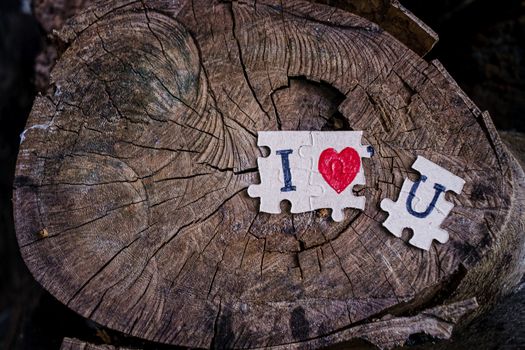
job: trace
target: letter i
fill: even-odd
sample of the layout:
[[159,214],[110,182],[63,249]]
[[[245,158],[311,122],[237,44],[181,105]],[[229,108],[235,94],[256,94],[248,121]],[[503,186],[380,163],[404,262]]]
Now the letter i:
[[281,156],[282,168],[283,169],[284,187],[281,188],[281,192],[288,192],[295,191],[296,187],[292,185],[292,176],[289,161],[289,155],[293,153],[293,150],[289,149],[285,150],[277,150],[276,154]]

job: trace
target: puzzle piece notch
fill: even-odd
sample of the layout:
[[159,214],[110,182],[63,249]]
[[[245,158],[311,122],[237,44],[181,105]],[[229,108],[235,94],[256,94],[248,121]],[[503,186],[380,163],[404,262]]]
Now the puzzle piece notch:
[[445,192],[450,190],[460,195],[465,181],[447,170],[419,155],[412,167],[421,174],[420,180],[416,183],[406,178],[396,202],[387,198],[382,200],[380,204],[381,209],[389,213],[388,218],[382,223],[395,237],[401,237],[404,228],[410,228],[413,232],[413,236],[408,242],[412,245],[425,250],[429,250],[434,239],[445,244],[449,238],[448,232],[439,227],[455,206],[445,199]]
[[[366,181],[362,162],[362,158],[370,158],[373,154],[373,148],[361,144],[363,131],[334,131],[332,132],[312,132],[312,142],[311,146],[305,146],[301,147],[299,152],[301,157],[312,159],[312,169],[309,181],[311,186],[319,186],[323,188],[324,195],[310,198],[311,206],[312,210],[326,208],[332,208],[332,217],[334,221],[340,221],[344,220],[344,208],[353,208],[364,210],[366,201],[365,196],[356,196],[353,192],[354,185],[365,185]],[[319,169],[319,161],[322,152],[332,147],[336,152],[340,153],[347,147],[353,148],[359,156],[360,169],[354,178],[343,191],[338,192],[331,187],[323,177]]]

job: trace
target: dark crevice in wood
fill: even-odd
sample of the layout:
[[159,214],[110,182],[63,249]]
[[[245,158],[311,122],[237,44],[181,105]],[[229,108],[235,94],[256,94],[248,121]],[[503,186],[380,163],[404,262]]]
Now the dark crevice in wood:
[[288,80],[288,85],[281,87],[277,89],[273,89],[271,95],[270,93],[270,98],[273,108],[273,109],[276,119],[277,130],[282,130],[282,121],[279,112],[275,103],[274,95],[277,91],[291,87],[290,86],[290,77]]
[[340,130],[343,131],[353,131],[353,128],[350,127],[348,119],[341,113],[337,111],[331,116],[330,116],[326,123],[322,128],[321,130],[324,131]]
[[[44,238],[39,238],[35,240],[31,241],[20,246],[20,248],[26,248],[37,243],[48,239],[52,239],[59,236],[63,234],[90,224],[106,217],[114,212],[122,209],[132,205],[139,204],[146,201],[144,200],[140,200],[142,201],[127,203],[119,206],[108,210],[102,215],[95,218],[82,223],[76,226],[68,228],[51,235],[49,235]],[[45,229],[45,224],[41,226]],[[44,216],[39,216],[42,217]]]
[[219,329],[219,324],[222,308],[222,300],[219,300],[219,302],[217,314],[213,324],[213,334],[209,347],[209,349],[215,349],[222,348],[222,344],[217,344],[217,338],[219,335],[220,330]]
[[232,34],[237,46],[238,50],[239,63],[242,69],[244,79],[251,92],[254,99],[258,105],[261,111],[265,113],[270,121],[271,118],[268,113],[264,108],[260,101],[247,73],[246,66],[243,60],[242,48],[236,33],[236,23],[235,12],[233,7],[233,3],[230,3],[228,7],[232,23]]
[[[299,19],[309,21],[327,26],[336,29],[364,31],[365,32],[380,33],[384,30],[371,22],[369,26],[351,25],[346,25],[338,24],[333,22],[321,20],[317,18],[310,16],[307,14],[300,14],[294,13],[286,9],[286,7],[281,5],[276,5],[266,4],[262,3],[261,6],[265,6],[273,9],[279,12],[293,17]],[[231,1],[233,2],[244,3],[241,1]]]
[[68,305],[83,291],[90,282],[98,276],[99,276],[102,271],[106,268],[123,252],[127,249],[138,240],[142,237],[142,233],[145,229],[137,234],[135,238],[129,243],[125,245],[121,248],[107,261],[94,273],[87,279],[83,285],[79,287],[66,303]]
[[[433,308],[442,305],[446,301],[451,300],[458,287],[465,276],[467,272],[466,268],[461,264],[458,269],[458,270],[436,286],[431,287],[429,291],[425,291],[421,293],[422,299],[420,297],[407,303],[401,303],[371,318],[380,318],[386,315],[392,315],[398,317],[407,317],[414,316],[421,313],[425,310]],[[361,324],[362,320],[358,323]]]
[[491,118],[487,114],[487,112],[481,114],[481,117],[477,120],[479,120],[479,124],[483,131],[486,135],[497,159],[500,169],[503,170],[508,169],[508,166],[505,165],[507,161],[506,157],[505,157],[501,147],[496,144],[494,138],[495,137],[499,139],[499,137],[495,131],[495,130],[491,132],[488,127],[486,118]]

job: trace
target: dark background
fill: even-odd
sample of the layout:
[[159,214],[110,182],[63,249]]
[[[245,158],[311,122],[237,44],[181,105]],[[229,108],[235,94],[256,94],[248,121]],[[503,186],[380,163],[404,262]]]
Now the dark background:
[[[63,336],[76,337],[100,343],[110,337],[115,342],[124,344],[133,342],[83,319],[55,300],[36,283],[27,270],[19,254],[14,232],[12,214],[12,183],[19,141],[37,89],[44,89],[44,84],[35,79],[35,59],[45,44],[45,31],[28,11],[29,1],[11,0],[0,0],[0,349],[59,349]],[[405,0],[403,4],[412,11],[439,34],[440,41],[426,59],[439,59],[466,92],[482,110],[489,110],[498,129],[525,133],[525,1],[519,0],[490,1],[486,0]],[[525,348],[525,287],[498,305],[489,313],[455,336],[451,344],[439,344],[430,348],[485,349],[510,349]],[[67,0],[56,0],[57,8],[63,8]],[[410,345],[416,345],[424,339],[410,339]]]

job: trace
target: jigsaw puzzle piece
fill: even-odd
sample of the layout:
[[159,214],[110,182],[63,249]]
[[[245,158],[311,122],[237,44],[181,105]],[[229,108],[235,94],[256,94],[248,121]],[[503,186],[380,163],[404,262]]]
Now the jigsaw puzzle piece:
[[[385,211],[390,213],[399,210],[398,203],[406,203],[411,188],[414,183],[410,179],[405,179],[399,194],[397,201],[394,202],[393,200],[387,198],[383,199],[380,203],[380,208]],[[394,236],[398,237],[402,237],[402,232],[406,225],[404,219],[400,219],[396,216],[390,214],[384,222],[383,221],[383,226],[387,228]]]
[[260,197],[261,202],[260,211],[271,213],[281,213],[280,204],[282,200],[288,200],[291,204],[291,213],[298,213],[311,211],[310,196],[322,195],[322,188],[311,186],[309,182],[309,175],[312,164],[312,159],[300,157],[299,152],[300,146],[311,145],[311,131],[268,131],[258,133],[258,146],[270,147],[270,154],[265,158],[258,158],[258,164],[261,184],[248,186],[248,194],[252,197]]
[[[362,131],[335,131],[333,132],[312,132],[312,146],[301,146],[300,155],[306,158],[312,159],[312,171],[310,175],[310,186],[320,186],[323,190],[322,195],[309,198],[312,210],[324,208],[331,208],[333,221],[342,221],[344,217],[344,208],[351,208],[364,209],[366,200],[364,196],[356,196],[353,192],[354,185],[365,185],[366,181],[361,159],[372,156],[370,147],[361,145]],[[346,175],[334,174],[338,171]],[[333,169],[340,166],[340,169]]]
[[422,157],[418,156],[412,167],[421,173],[419,181],[415,183],[408,179],[405,179],[398,198],[396,202],[385,198],[380,204],[381,209],[389,213],[388,218],[383,222],[383,226],[389,230],[395,237],[400,237],[404,228],[412,229],[413,235],[409,243],[421,249],[429,250],[434,239],[445,244],[449,238],[449,233],[440,226],[453,208],[453,204],[445,199],[445,192],[451,190],[460,194],[464,185],[465,181],[434,163]]
[[263,179],[270,179],[279,176],[279,170],[267,165],[268,161],[267,158],[258,158],[257,163],[258,163],[259,175],[261,180],[261,184],[250,185],[248,188],[248,195],[253,198],[260,197],[260,211],[273,214],[278,214],[281,212],[280,205],[280,201],[276,201],[272,196],[267,193],[272,189],[264,184],[263,183]]

